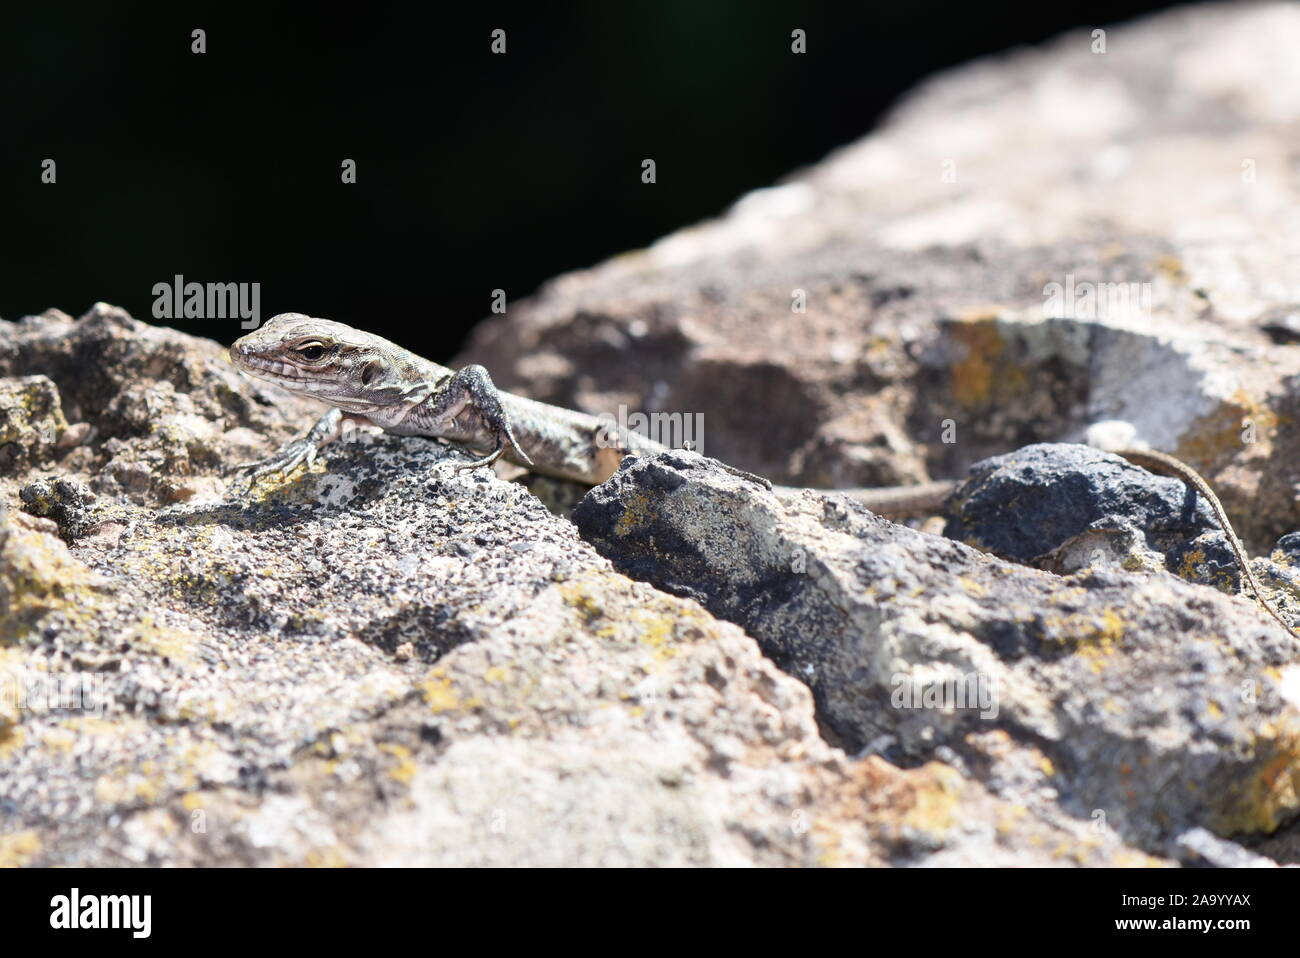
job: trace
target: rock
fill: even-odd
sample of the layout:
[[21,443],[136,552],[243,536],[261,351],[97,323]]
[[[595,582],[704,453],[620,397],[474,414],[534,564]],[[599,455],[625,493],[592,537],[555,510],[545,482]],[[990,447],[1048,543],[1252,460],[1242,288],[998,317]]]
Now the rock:
[[[774,667],[746,634],[698,607],[620,576],[521,485],[448,469],[453,453],[433,441],[357,434],[328,450],[311,469],[254,485],[251,497],[149,505],[160,487],[104,482],[94,469],[119,471],[125,458],[152,456],[172,433],[205,436],[222,459],[240,450],[227,410],[254,410],[263,387],[230,378],[231,397],[217,408],[202,397],[226,376],[213,367],[191,398],[164,402],[142,437],[138,424],[104,415],[85,479],[30,470],[0,523],[0,782],[0,863],[39,865],[486,864],[784,865],[926,863],[1149,864],[1163,862],[1052,810],[1028,812],[939,760],[906,770],[877,757],[855,762],[820,737],[807,688]],[[60,335],[75,343],[111,317],[115,355],[137,363],[162,343],[170,354],[204,356],[211,344],[145,326],[106,308]],[[149,381],[124,374],[106,360],[100,409],[122,409]],[[270,397],[283,420],[272,433],[286,433],[292,407]],[[163,479],[181,466],[162,456]]]
[[22,644],[36,645],[92,623],[98,628],[107,626],[106,622],[96,622],[97,617],[110,615],[113,603],[107,581],[75,559],[65,544],[54,535],[56,528],[53,522],[17,512],[5,512],[0,525],[0,647]]
[[14,473],[39,465],[50,464],[57,448],[68,448],[63,439],[70,431],[61,409],[59,394],[53,383],[43,375],[0,380],[0,471]]
[[[1208,503],[1180,480],[1155,475],[1119,457],[1082,445],[1038,444],[978,463],[947,505],[951,517],[943,534],[995,555],[1062,574],[1102,567],[1136,570],[1164,568],[1189,580],[1214,585],[1235,595],[1242,586],[1239,565]],[[1277,566],[1265,582],[1288,581],[1286,571]]]
[[1234,868],[1261,868],[1276,867],[1276,863],[1232,842],[1223,840],[1202,828],[1193,828],[1179,836],[1176,843],[1176,855],[1187,865],[1201,867]]
[[[686,453],[631,463],[574,510],[587,542],[519,484],[447,471],[456,454],[430,441],[356,434],[305,469],[237,495],[227,470],[303,431],[320,407],[236,375],[218,344],[143,323],[103,303],[77,321],[55,310],[0,327],[0,865],[538,864],[543,865],[1233,865],[1298,860],[1297,643],[1232,589],[1217,530],[1173,480],[1155,480],[1095,454],[1038,448],[985,467],[957,498],[952,533],[1006,558],[884,522],[841,498],[807,493],[786,504]],[[872,485],[963,475],[970,465],[1030,443],[1073,441],[1111,419],[1205,472],[1256,549],[1297,528],[1300,362],[1292,316],[1300,297],[1291,159],[1300,85],[1293,82],[1300,11],[1270,4],[1184,8],[1108,32],[1111,54],[1095,55],[1086,32],[958,69],[925,85],[878,131],[781,185],[746,196],[722,218],[554,283],[484,327],[467,352],[506,387],[595,412],[656,414],[704,448],[738,466],[796,483]],[[575,489],[536,481],[530,487],[564,514]],[[1290,535],[1275,554],[1280,577],[1300,553]]]
[[[11,426],[31,439],[6,439],[6,427],[0,424],[0,447],[12,440],[24,449],[23,467],[57,467],[61,474],[76,476],[97,493],[122,494],[139,505],[161,505],[185,498],[186,487],[197,474],[220,475],[230,465],[253,458],[267,436],[280,443],[303,429],[324,408],[270,388],[242,380],[219,344],[134,320],[121,309],[100,303],[76,321],[56,309],[13,323],[0,321],[0,381],[6,384],[0,399]],[[0,458],[0,489],[7,488],[5,466]],[[15,389],[26,390],[27,399],[16,398]]]
[[[126,505],[126,529],[111,542],[87,535],[68,550],[49,521],[13,514],[0,535],[0,587],[6,588],[6,667],[18,678],[85,676],[92,708],[69,711],[38,703],[6,726],[0,794],[12,822],[33,835],[33,864],[93,864],[124,860],[147,864],[858,864],[928,860],[1138,863],[1148,860],[1111,835],[1098,838],[1067,818],[1027,815],[941,763],[906,771],[879,759],[854,763],[819,737],[806,688],[776,670],[738,628],[617,574],[522,488],[486,476],[447,475],[445,450],[428,440],[367,439],[342,446],[296,481],[264,489],[254,500],[151,510]],[[99,506],[63,486],[64,517]]]
[[480,326],[459,362],[482,362],[502,387],[595,413],[657,412],[704,416],[702,452],[785,483],[824,487],[891,484],[962,476],[972,463],[1038,441],[1076,441],[1098,419],[1124,419],[1149,446],[1186,459],[1213,483],[1248,543],[1260,550],[1300,526],[1300,347],[1276,341],[1277,323],[1300,305],[1300,236],[1292,227],[1300,183],[1288,175],[1300,102],[1293,52],[1300,39],[1300,7],[1277,4],[1184,6],[1107,32],[1108,53],[1097,53],[1088,30],[965,66],[932,79],[903,102],[877,131],[780,184],[745,196],[723,216],[553,283]]
[[[983,784],[1006,783],[1004,797],[1032,806],[1025,792],[1045,796],[1078,818],[1098,820],[1154,854],[1177,832],[1200,825],[1220,834],[1273,831],[1300,812],[1300,700],[1293,694],[1300,643],[1245,599],[1233,599],[1166,574],[1092,570],[1062,577],[1023,568],[947,540],[888,523],[844,497],[806,492],[787,504],[689,453],[673,453],[627,461],[611,480],[589,493],[573,514],[581,533],[622,572],[700,602],[716,616],[741,625],[784,670],[809,684],[827,734],[852,752],[865,749],[905,762],[933,758],[941,747],[952,751]],[[1120,467],[1095,454],[1110,473],[1093,484],[1123,483]],[[1028,524],[1050,493],[1031,489]],[[1053,451],[1047,446],[1028,455],[1041,462]],[[1067,450],[1063,473],[1078,462]],[[1044,504],[1038,514],[1061,514]],[[1146,503],[1159,516],[1158,498]]]
[[1115,530],[1134,524],[1150,537],[1152,548],[1162,553],[1195,536],[1218,529],[1209,505],[1177,479],[1156,476],[1120,457],[1082,445],[1038,444],[977,463],[945,508],[952,516],[943,534],[996,555],[1024,563],[1034,562],[1063,543],[1089,530]]

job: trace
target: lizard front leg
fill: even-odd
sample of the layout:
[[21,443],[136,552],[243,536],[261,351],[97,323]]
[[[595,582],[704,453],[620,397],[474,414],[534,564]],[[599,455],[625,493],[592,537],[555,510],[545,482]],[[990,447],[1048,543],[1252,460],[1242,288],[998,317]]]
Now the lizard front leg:
[[250,485],[262,476],[274,473],[286,473],[304,462],[309,468],[313,463],[320,447],[337,439],[341,433],[345,416],[341,409],[335,407],[328,410],[305,435],[288,442],[270,456],[233,467],[236,473],[249,472],[248,480]]
[[509,447],[513,448],[522,465],[531,467],[534,463],[520,445],[501,403],[499,393],[486,369],[480,365],[470,365],[454,373],[428,400],[430,405],[423,417],[432,421],[439,432],[445,429],[451,439],[457,435],[457,418],[469,408],[476,415],[493,439],[496,446],[487,456],[457,467],[459,472],[493,464]]

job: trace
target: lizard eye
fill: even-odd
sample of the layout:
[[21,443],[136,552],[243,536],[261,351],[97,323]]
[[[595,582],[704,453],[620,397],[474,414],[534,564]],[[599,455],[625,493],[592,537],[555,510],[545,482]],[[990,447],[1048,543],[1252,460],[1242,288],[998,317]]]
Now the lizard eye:
[[310,362],[316,361],[322,358],[327,352],[326,348],[319,342],[309,342],[296,347],[295,350],[305,359]]

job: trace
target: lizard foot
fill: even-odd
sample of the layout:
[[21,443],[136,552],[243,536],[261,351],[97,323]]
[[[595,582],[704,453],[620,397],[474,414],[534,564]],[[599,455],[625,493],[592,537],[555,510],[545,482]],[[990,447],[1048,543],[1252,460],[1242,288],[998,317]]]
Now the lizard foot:
[[516,437],[509,419],[501,403],[501,398],[486,369],[479,365],[469,365],[456,372],[437,394],[434,408],[428,415],[435,421],[455,421],[455,414],[466,405],[472,407],[496,439],[496,447],[489,456],[459,468],[463,470],[490,464],[500,457],[508,446],[512,448],[519,464],[527,468],[533,465],[532,460],[523,449]]
[[277,473],[284,474],[303,464],[309,467],[314,463],[317,453],[317,444],[306,438],[291,440],[269,457],[237,465],[231,471],[237,474],[246,474],[250,485],[264,476]]
[[303,436],[288,442],[270,456],[233,467],[232,472],[246,476],[245,491],[263,476],[279,473],[284,474],[303,464],[309,467],[314,463],[319,447],[339,437],[344,415],[340,409],[334,408],[325,413],[315,425]]
[[485,466],[489,466],[496,462],[504,453],[508,440],[503,436],[499,436],[495,449],[487,456],[467,463],[457,464],[452,468],[455,474],[470,471]]

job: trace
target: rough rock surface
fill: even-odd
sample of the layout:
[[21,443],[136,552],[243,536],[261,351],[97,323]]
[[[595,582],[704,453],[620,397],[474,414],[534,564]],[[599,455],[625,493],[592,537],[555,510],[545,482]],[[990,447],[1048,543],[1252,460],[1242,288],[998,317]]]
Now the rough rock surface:
[[85,477],[95,492],[119,496],[141,505],[160,505],[214,492],[220,487],[213,478],[229,461],[247,461],[266,449],[267,440],[278,443],[290,438],[318,408],[313,404],[241,377],[217,344],[132,320],[123,310],[99,303],[77,322],[57,309],[0,327],[0,457],[0,490],[15,490],[14,478],[37,466]]
[[[977,464],[946,506],[950,517],[943,534],[992,554],[1058,573],[1069,573],[1094,566],[1136,570],[1165,569],[1190,581],[1213,585],[1233,595],[1243,588],[1240,566],[1207,501],[1179,479],[1157,476],[1125,460],[1084,445],[1037,444]],[[1257,578],[1278,591],[1269,593],[1290,621],[1300,623],[1300,580],[1296,580],[1290,537],[1280,542],[1276,559],[1255,559]]]
[[[1153,858],[1051,807],[1039,810],[993,791],[940,760],[904,769],[878,757],[855,761],[820,737],[807,687],[778,670],[738,627],[618,573],[523,487],[484,473],[452,475],[447,460],[458,455],[431,441],[356,434],[302,473],[256,485],[247,499],[202,492],[224,485],[215,465],[240,458],[246,421],[261,416],[268,434],[287,436],[311,413],[228,373],[216,344],[147,326],[102,305],[75,323],[54,315],[0,326],[0,356],[26,349],[23,379],[0,378],[0,389],[34,398],[16,427],[24,462],[43,466],[12,474],[0,534],[0,864],[639,864],[1147,864]],[[26,438],[25,422],[51,422],[57,445],[61,356],[88,342],[112,354],[100,382],[67,381],[99,401],[62,403],[96,430],[86,445],[61,451]],[[176,504],[170,469],[152,469],[150,483],[122,484],[122,462],[149,462],[175,436],[189,436],[181,475],[199,491]],[[128,421],[127,395],[153,397],[149,421]]]
[[[787,505],[682,453],[631,464],[577,508],[588,542],[517,483],[445,471],[453,452],[426,440],[355,436],[306,469],[237,497],[223,470],[299,433],[319,410],[274,388],[239,378],[217,344],[145,325],[102,303],[77,321],[57,311],[0,326],[0,864],[1204,864],[1234,866],[1298,861],[1297,643],[1233,590],[1221,537],[1171,480],[1153,480],[1092,454],[1027,451],[1030,475],[990,462],[954,502],[952,534],[991,552],[885,523],[844,500],[810,493]],[[745,197],[726,216],[555,283],[484,328],[463,360],[484,362],[502,386],[595,412],[704,413],[704,451],[781,480],[819,485],[891,483],[952,475],[1030,442],[1075,440],[1100,419],[1115,419],[1206,472],[1256,549],[1295,529],[1300,419],[1296,180],[1288,176],[1300,117],[1300,10],[1279,4],[1181,9],[1111,32],[1103,55],[1083,33],[958,69],[927,84],[880,130],[786,183]],[[1266,568],[1287,578],[1300,546],[1290,535]],[[530,486],[564,512],[575,490],[537,481]],[[1060,483],[1073,481],[1088,510],[1059,507]],[[1052,282],[1081,294],[1054,300]]]
[[1299,121],[1300,6],[1276,3],[1184,7],[1108,32],[1104,54],[1085,30],[936,76],[900,105],[882,128],[778,186],[746,195],[725,215],[598,266],[556,279],[533,298],[482,325],[461,361],[486,364],[499,384],[548,401],[616,415],[620,410],[704,415],[704,453],[782,481],[825,488],[961,477],[971,463],[1036,441],[1075,441],[1097,419],[1126,419],[1145,443],[1188,460],[1212,481],[1249,542],[1259,549],[1300,526],[1300,353],[1293,321],[1300,309],[1300,181],[1292,174]]
[[844,497],[807,492],[788,504],[690,453],[673,452],[650,459],[626,460],[620,472],[585,498],[573,516],[583,534],[621,570],[670,592],[694,598],[717,616],[740,624],[784,670],[807,681],[817,701],[819,717],[837,742],[906,763],[945,754],[985,783],[1048,795],[1081,819],[1097,818],[1142,848],[1162,849],[1188,828],[1205,827],[1221,835],[1274,831],[1300,813],[1300,643],[1249,603],[1158,571],[1139,575],[1096,568],[1064,577],[1025,569],[952,541],[889,523]]

